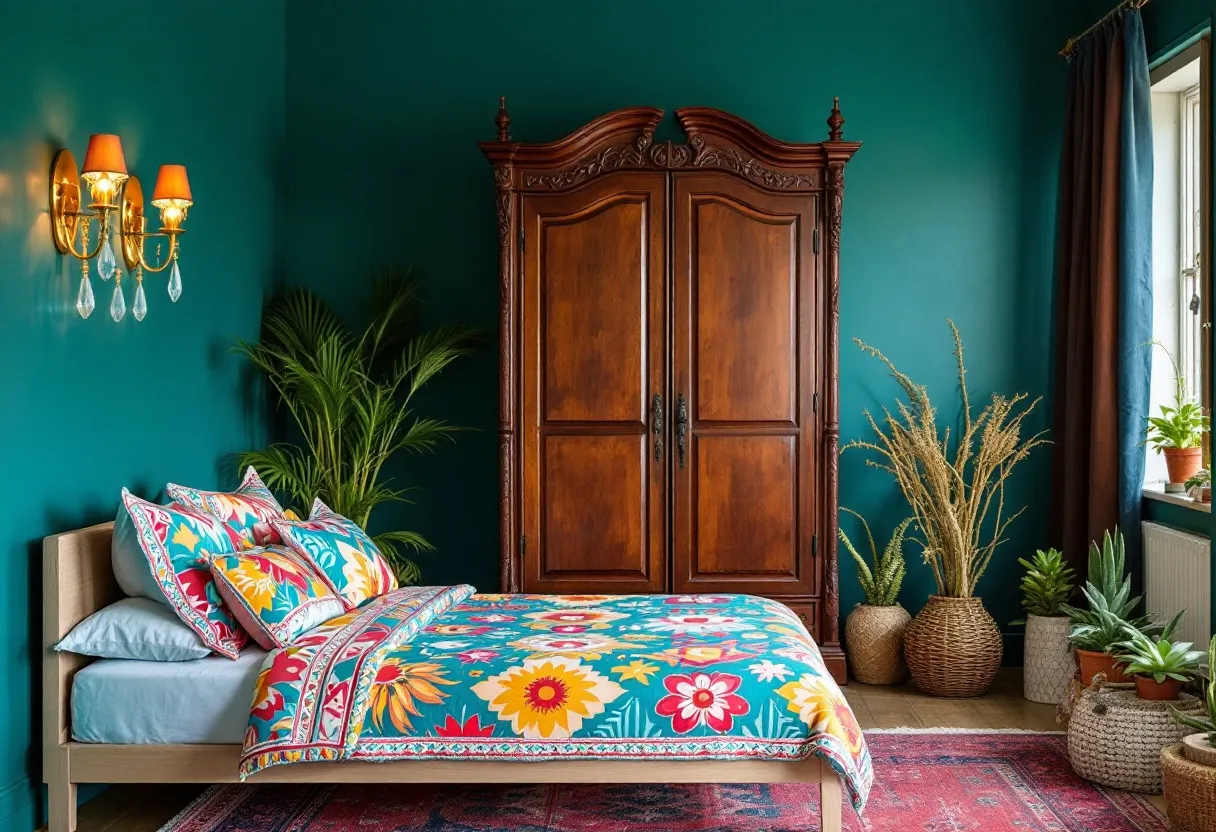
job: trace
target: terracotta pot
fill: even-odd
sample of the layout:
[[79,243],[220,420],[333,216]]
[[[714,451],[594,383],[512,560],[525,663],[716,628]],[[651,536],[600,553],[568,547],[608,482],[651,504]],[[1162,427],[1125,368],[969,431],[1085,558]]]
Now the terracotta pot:
[[1126,683],[1132,681],[1130,677],[1122,671],[1123,665],[1117,662],[1114,656],[1110,654],[1078,649],[1076,651],[1083,686],[1088,687],[1092,682],[1094,675],[1100,672],[1104,674],[1107,681],[1111,683]]
[[1201,489],[1200,501],[1204,503],[1211,503],[1211,486],[1206,486]]
[[1192,762],[1205,766],[1216,767],[1216,748],[1209,742],[1205,733],[1196,733],[1184,737],[1182,743],[1182,752],[1184,757]]
[[1150,676],[1136,674],[1134,678],[1137,695],[1141,700],[1162,701],[1172,701],[1178,699],[1183,683],[1179,680],[1168,678],[1162,682],[1158,682]]
[[1000,665],[1003,648],[1002,638],[995,622],[986,611],[980,598],[955,598],[934,595],[914,618],[905,635],[905,655],[912,677],[918,688],[931,695],[949,697],[972,697],[981,695],[988,689]]
[[1193,448],[1165,448],[1163,452],[1167,466],[1169,483],[1183,483],[1197,472],[1202,467],[1202,448],[1197,447]]
[[1047,617],[1029,614],[1026,621],[1024,648],[1024,697],[1031,701],[1049,704],[1058,704],[1063,701],[1069,684],[1075,675],[1075,661],[1071,646],[1068,642],[1070,623],[1068,618],[1063,616]]
[[907,669],[903,654],[905,632],[911,620],[911,615],[900,605],[886,606],[858,605],[850,613],[846,622],[847,655],[855,680],[863,684],[886,685],[898,684],[907,677]]

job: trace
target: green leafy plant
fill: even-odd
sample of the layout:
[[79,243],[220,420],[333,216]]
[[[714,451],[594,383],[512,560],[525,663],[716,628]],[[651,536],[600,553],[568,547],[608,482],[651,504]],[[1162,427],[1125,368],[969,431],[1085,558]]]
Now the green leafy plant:
[[1207,667],[1210,679],[1206,687],[1206,693],[1205,700],[1207,711],[1206,715],[1194,715],[1181,713],[1170,705],[1170,711],[1173,718],[1178,723],[1195,729],[1196,731],[1206,733],[1209,744],[1216,746],[1216,636],[1213,636],[1209,646]]
[[1146,432],[1146,441],[1154,450],[1194,448],[1201,446],[1203,437],[1210,429],[1210,419],[1204,412],[1201,404],[1188,395],[1184,377],[1172,353],[1162,343],[1154,341],[1166,353],[1174,370],[1175,392],[1173,405],[1160,405],[1160,416],[1149,416]]
[[[281,443],[239,454],[239,465],[253,465],[270,488],[286,496],[298,514],[307,515],[311,501],[318,496],[336,512],[366,528],[374,510],[384,503],[407,502],[405,489],[396,488],[384,474],[384,465],[400,453],[431,450],[442,440],[451,440],[458,428],[443,421],[414,416],[409,405],[417,392],[452,362],[471,353],[474,331],[464,326],[448,326],[412,335],[419,288],[406,272],[388,270],[379,275],[373,284],[370,322],[360,333],[349,330],[323,301],[311,292],[291,288],[271,300],[264,311],[262,339],[255,343],[238,340],[235,350],[265,373],[281,405],[290,415],[302,444]],[[389,560],[403,583],[417,583],[421,573],[403,551],[430,549],[430,544],[417,532],[394,529],[372,538]]]
[[[1165,634],[1153,639],[1137,629],[1124,625],[1127,640],[1117,645],[1125,651],[1117,657],[1118,661],[1125,664],[1127,673],[1150,676],[1158,683],[1164,682],[1167,678],[1185,682],[1194,676],[1198,668],[1202,652],[1190,650],[1191,642],[1172,643]],[[1180,617],[1180,612],[1171,623],[1175,626]]]
[[1052,547],[1046,551],[1037,550],[1032,562],[1019,557],[1018,562],[1027,570],[1020,584],[1023,595],[1023,607],[1032,615],[1047,617],[1063,615],[1063,607],[1072,591],[1076,572],[1064,562],[1062,553]]
[[839,537],[857,565],[859,581],[868,604],[874,606],[891,606],[896,604],[898,595],[905,573],[906,566],[902,550],[906,531],[915,518],[908,518],[898,525],[880,557],[873,535],[866,521],[859,513],[846,508],[841,509],[860,519],[866,533],[873,563],[872,568],[858,552],[842,528],[838,530]]
[[1131,576],[1126,574],[1124,541],[1121,533],[1117,529],[1115,535],[1105,532],[1101,549],[1096,542],[1091,542],[1088,563],[1088,579],[1081,589],[1089,608],[1084,609],[1065,604],[1060,604],[1060,609],[1071,621],[1069,642],[1079,649],[1109,654],[1126,638],[1124,624],[1147,634],[1161,633],[1161,629],[1147,616],[1131,616],[1141,602],[1141,596],[1131,597]]
[[1184,486],[1189,490],[1195,488],[1211,487],[1211,477],[1209,468],[1202,468],[1184,482]]

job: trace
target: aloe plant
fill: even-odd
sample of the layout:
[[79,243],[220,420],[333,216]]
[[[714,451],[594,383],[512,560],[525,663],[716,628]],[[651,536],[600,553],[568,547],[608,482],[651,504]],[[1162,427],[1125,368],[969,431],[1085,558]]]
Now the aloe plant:
[[1071,619],[1069,642],[1079,649],[1108,654],[1127,638],[1124,629],[1124,624],[1149,635],[1161,634],[1164,630],[1148,616],[1131,617],[1142,601],[1141,596],[1131,597],[1131,576],[1126,574],[1124,540],[1117,529],[1113,537],[1109,531],[1105,532],[1101,549],[1095,541],[1091,543],[1088,562],[1088,579],[1081,590],[1088,604],[1088,610],[1061,603],[1060,610]]
[[1017,561],[1027,570],[1020,584],[1023,595],[1023,605],[1029,614],[1045,617],[1060,616],[1073,587],[1075,571],[1066,565],[1061,552],[1053,548],[1046,551],[1037,550],[1032,562],[1020,557]]
[[[1117,656],[1118,661],[1126,665],[1125,673],[1149,676],[1160,684],[1168,678],[1184,682],[1192,678],[1197,670],[1203,652],[1191,650],[1191,642],[1170,642],[1169,635],[1165,634],[1153,639],[1137,629],[1124,625],[1127,640],[1116,645],[1127,652]],[[1181,617],[1181,611],[1171,622],[1167,630],[1171,635]]]
[[1206,693],[1205,700],[1207,713],[1199,716],[1181,713],[1170,705],[1170,712],[1176,722],[1206,734],[1207,742],[1216,747],[1216,636],[1214,636],[1209,646],[1208,657],[1208,671],[1210,679],[1206,687]]
[[874,606],[891,606],[896,604],[899,591],[905,574],[906,566],[902,550],[906,531],[915,518],[905,519],[894,531],[881,556],[879,555],[875,540],[868,524],[860,514],[842,506],[842,510],[854,515],[861,521],[868,539],[873,566],[868,565],[842,529],[838,530],[839,537],[857,565],[858,576],[867,604]]

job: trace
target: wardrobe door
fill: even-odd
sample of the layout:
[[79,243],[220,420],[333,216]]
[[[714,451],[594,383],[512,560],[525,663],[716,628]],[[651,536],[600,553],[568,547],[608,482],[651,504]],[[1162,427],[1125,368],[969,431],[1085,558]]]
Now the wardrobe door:
[[520,210],[523,231],[522,342],[522,590],[540,593],[640,593],[664,591],[667,572],[667,444],[664,440],[663,410],[667,401],[666,213],[667,180],[663,172],[607,174],[568,194],[523,194]]
[[800,609],[814,609],[813,597],[819,593],[814,557],[819,516],[819,432],[814,399],[820,350],[818,273],[814,241],[817,210],[815,194],[774,194],[727,175],[677,174],[674,181],[674,337],[673,396],[678,398],[674,431],[684,430],[683,449],[677,448],[674,476],[673,588],[678,592],[734,592],[778,596]]

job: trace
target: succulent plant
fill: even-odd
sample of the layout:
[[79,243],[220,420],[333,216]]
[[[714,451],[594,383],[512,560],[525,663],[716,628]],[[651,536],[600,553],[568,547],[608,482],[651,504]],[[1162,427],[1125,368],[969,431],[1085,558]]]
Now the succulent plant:
[[1209,646],[1208,659],[1209,682],[1206,687],[1206,693],[1205,700],[1207,711],[1206,715],[1194,715],[1181,713],[1171,706],[1170,711],[1174,720],[1180,724],[1193,728],[1197,731],[1205,733],[1208,743],[1216,747],[1216,636],[1214,636]]
[[[1159,684],[1168,678],[1184,682],[1192,679],[1199,667],[1199,660],[1204,654],[1200,651],[1192,651],[1190,642],[1171,643],[1167,635],[1151,638],[1139,630],[1125,625],[1125,631],[1128,639],[1117,646],[1127,651],[1117,656],[1117,660],[1125,664],[1127,673],[1152,677]],[[1171,622],[1170,633],[1181,617],[1180,612]]]

